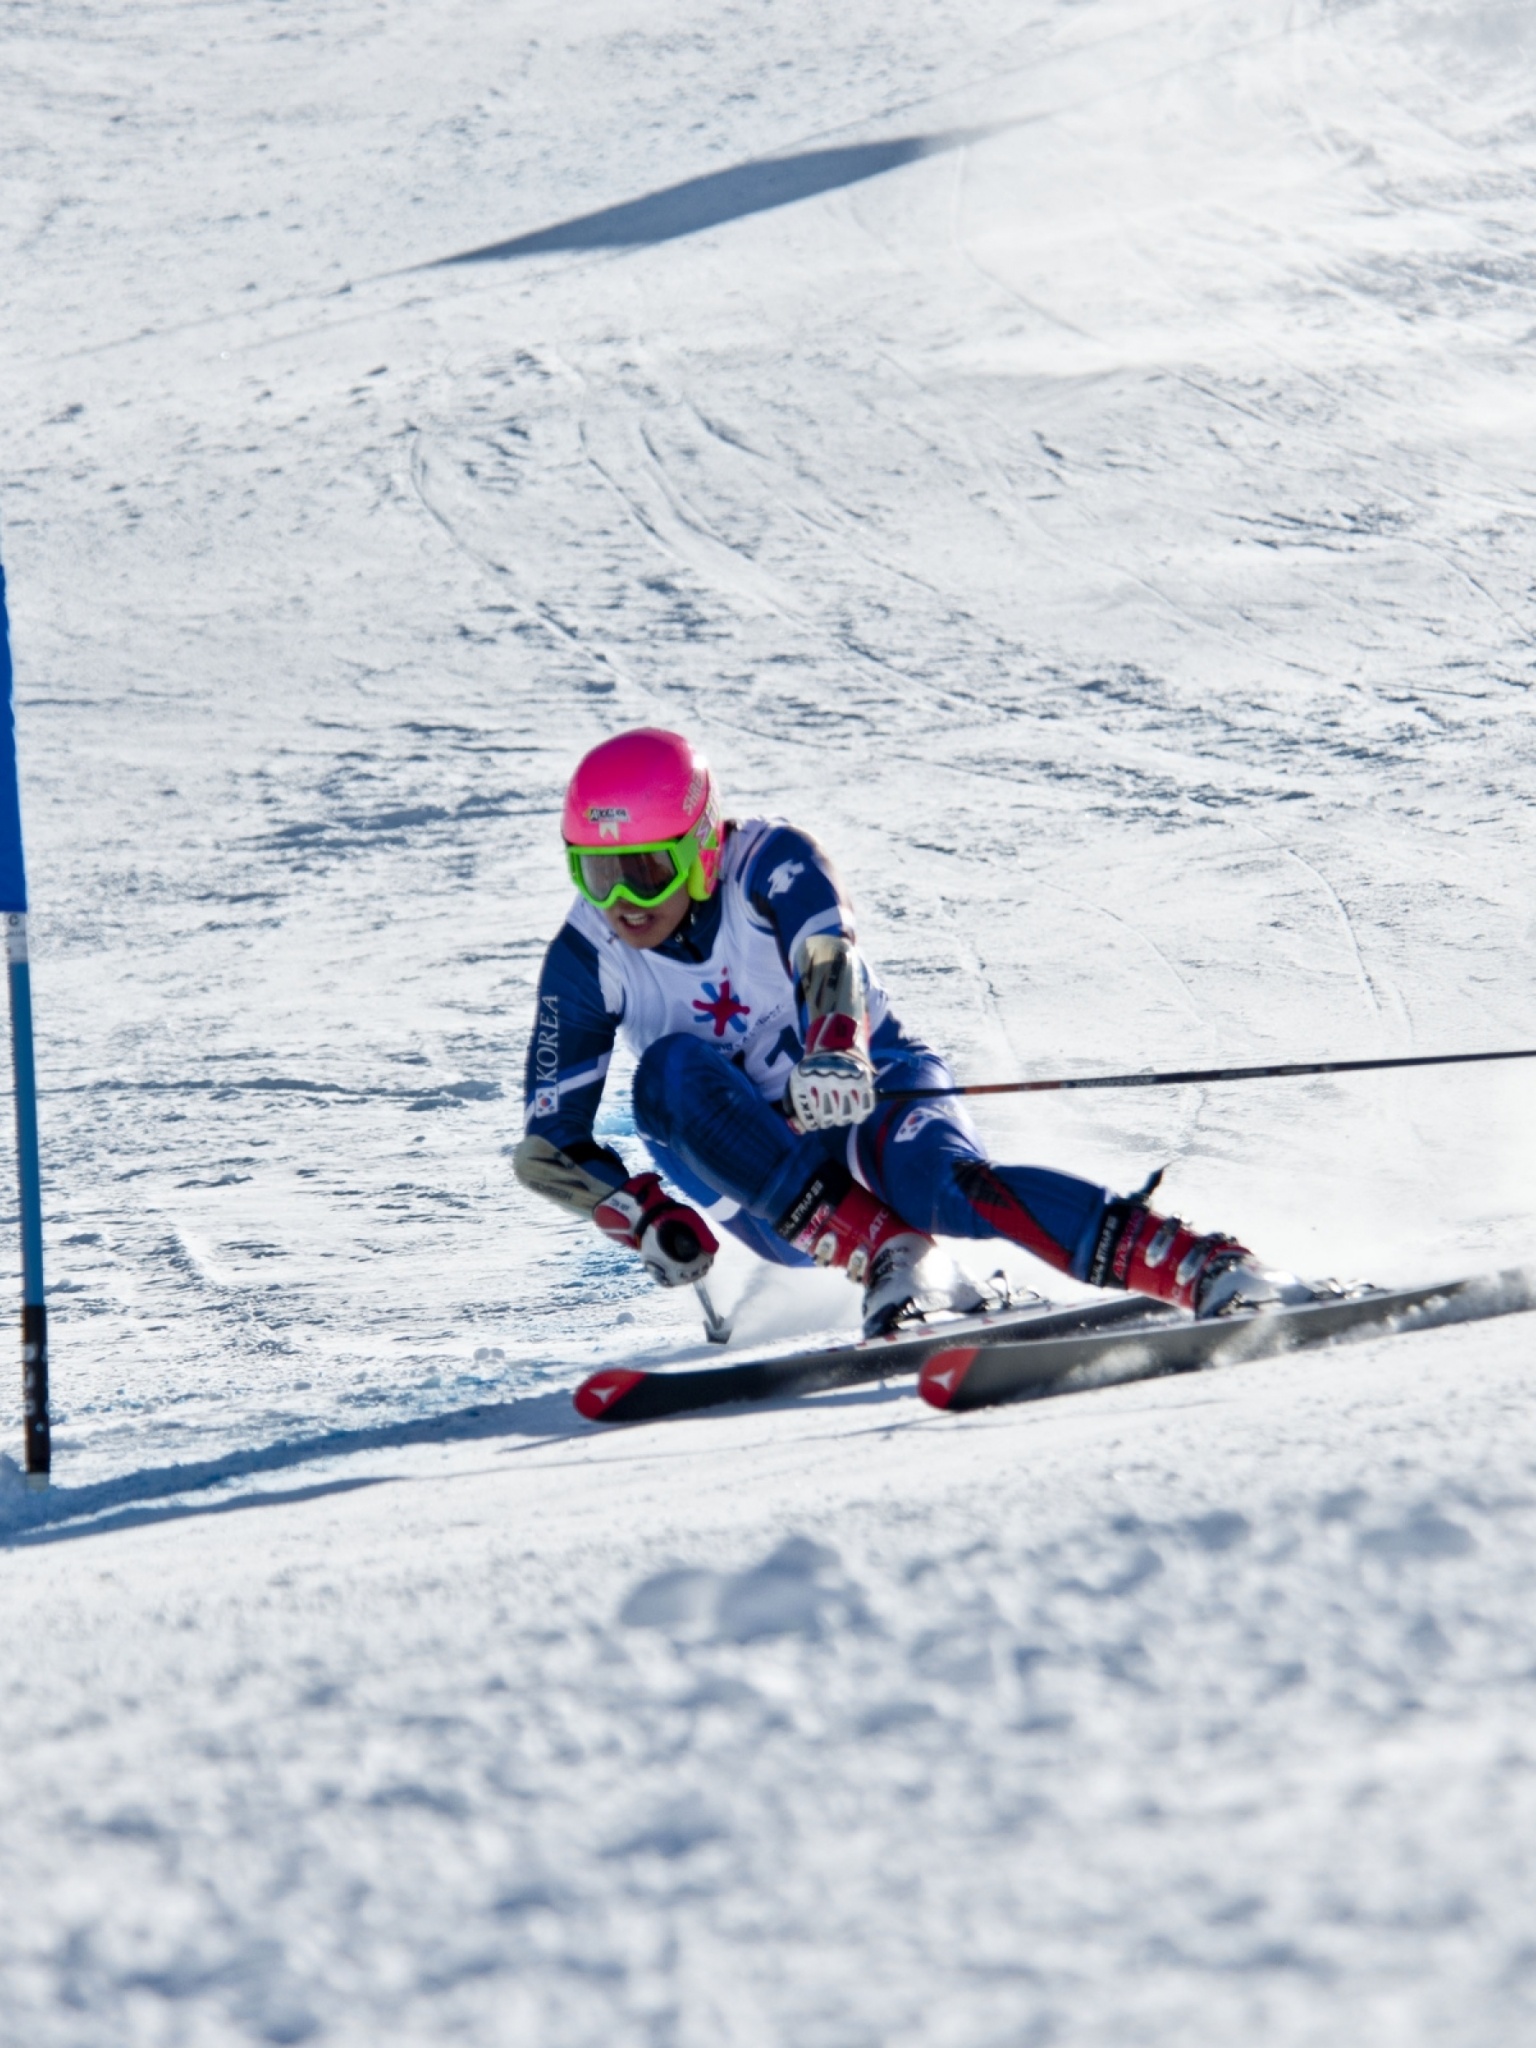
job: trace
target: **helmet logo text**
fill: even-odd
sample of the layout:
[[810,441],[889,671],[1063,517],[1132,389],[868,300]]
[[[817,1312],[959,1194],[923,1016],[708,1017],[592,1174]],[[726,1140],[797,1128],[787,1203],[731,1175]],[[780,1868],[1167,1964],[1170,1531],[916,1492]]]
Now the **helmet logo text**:
[[618,840],[620,824],[629,822],[631,814],[627,807],[620,805],[588,805],[585,814],[589,822],[598,824],[600,840]]

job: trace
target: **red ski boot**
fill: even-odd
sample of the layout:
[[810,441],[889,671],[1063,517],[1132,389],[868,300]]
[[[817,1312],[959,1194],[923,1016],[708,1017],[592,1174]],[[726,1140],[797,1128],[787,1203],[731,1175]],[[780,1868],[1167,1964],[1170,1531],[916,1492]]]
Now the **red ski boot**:
[[824,1266],[840,1268],[864,1288],[863,1327],[865,1338],[886,1334],[902,1322],[939,1308],[968,1313],[985,1305],[986,1297],[938,1252],[933,1236],[913,1228],[860,1184],[842,1166],[833,1163],[821,1168],[775,1227],[778,1235]]
[[1110,1205],[1087,1278],[1095,1285],[1136,1291],[1189,1310],[1202,1319],[1263,1306],[1291,1306],[1315,1299],[1317,1291],[1291,1273],[1265,1267],[1237,1240],[1222,1233],[1199,1234],[1176,1217],[1162,1217],[1137,1199]]

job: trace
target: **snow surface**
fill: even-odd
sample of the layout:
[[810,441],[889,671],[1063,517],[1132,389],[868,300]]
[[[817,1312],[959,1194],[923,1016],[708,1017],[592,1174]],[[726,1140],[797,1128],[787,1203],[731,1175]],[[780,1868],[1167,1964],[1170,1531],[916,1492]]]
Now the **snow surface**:
[[[605,1435],[575,1422],[567,1390],[595,1364],[698,1352],[695,1311],[511,1183],[531,982],[566,899],[554,818],[570,761],[615,725],[654,718],[704,738],[735,811],[792,814],[834,851],[899,1007],[973,1077],[1536,1043],[1532,906],[1536,25],[1527,0],[1038,0],[520,5],[11,2],[0,47],[3,521],[31,875],[57,1410],[56,1486],[39,1496],[0,1467],[5,1633],[0,2038],[47,2045],[380,2041],[825,2048],[1207,2042],[1509,2044],[1536,2025],[1532,1327],[1528,1318],[957,1419],[879,1389]],[[1531,1261],[1536,1076],[1514,1067],[985,1105],[993,1149],[1133,1184],[1167,1161],[1170,1202],[1298,1267],[1404,1282]],[[851,1324],[854,1291],[828,1277],[762,1282],[730,1260],[744,1343]]]

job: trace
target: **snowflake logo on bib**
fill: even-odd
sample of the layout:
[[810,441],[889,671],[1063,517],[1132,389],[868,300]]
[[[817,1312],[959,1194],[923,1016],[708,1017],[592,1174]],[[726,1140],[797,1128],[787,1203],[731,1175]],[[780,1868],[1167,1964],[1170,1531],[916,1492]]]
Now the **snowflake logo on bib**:
[[722,978],[718,990],[712,982],[703,982],[704,995],[708,1000],[694,999],[692,1006],[700,1023],[708,1019],[713,1025],[713,1034],[717,1040],[726,1036],[728,1028],[743,1035],[747,1028],[744,1020],[750,1013],[751,1006],[741,1003],[732,992],[728,974]]

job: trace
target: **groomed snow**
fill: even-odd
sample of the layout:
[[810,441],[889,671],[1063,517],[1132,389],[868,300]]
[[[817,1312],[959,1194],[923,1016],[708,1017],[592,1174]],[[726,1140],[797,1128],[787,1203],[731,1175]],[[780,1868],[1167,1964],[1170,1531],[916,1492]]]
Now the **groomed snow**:
[[[607,1434],[577,1423],[568,1391],[594,1364],[697,1353],[696,1314],[511,1183],[531,982],[564,906],[557,796],[575,755],[623,722],[682,724],[706,742],[734,812],[791,814],[835,853],[897,1002],[972,1077],[1536,1044],[1531,886],[1536,37],[1524,0],[883,4],[262,5],[10,5],[0,55],[5,462],[0,481],[31,879],[56,1387],[56,1485],[40,1496],[4,1467],[0,2037],[58,2048],[260,2042],[538,2043],[538,2048],[998,2048],[1223,2041],[1505,2048],[1536,2023],[1532,1318],[953,1419],[892,1387]],[[1165,1162],[1171,1203],[1297,1267],[1402,1282],[1532,1262],[1536,1075],[1511,1067],[986,1105],[991,1145],[1131,1186]],[[854,1291],[827,1277],[760,1285],[729,1259],[744,1343],[851,1325]]]

